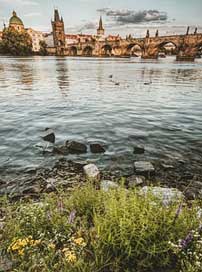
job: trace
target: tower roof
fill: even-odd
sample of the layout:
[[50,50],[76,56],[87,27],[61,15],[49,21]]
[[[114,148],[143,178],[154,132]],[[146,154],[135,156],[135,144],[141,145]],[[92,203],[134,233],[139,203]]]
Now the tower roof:
[[9,21],[9,25],[20,25],[24,26],[23,22],[22,21],[17,15],[15,11],[13,11],[13,14]]
[[54,21],[60,21],[60,18],[58,9],[55,9],[54,12]]
[[104,30],[103,26],[102,17],[101,15],[100,17],[98,30]]

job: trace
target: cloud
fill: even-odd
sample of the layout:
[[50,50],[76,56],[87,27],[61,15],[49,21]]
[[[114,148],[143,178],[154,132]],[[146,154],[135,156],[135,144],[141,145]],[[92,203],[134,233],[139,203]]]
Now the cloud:
[[10,0],[0,0],[0,4],[4,4],[13,6],[15,4],[16,7],[18,5],[23,6],[38,6],[39,4],[38,2],[31,0],[14,0],[16,1]]
[[166,12],[161,12],[157,10],[149,10],[139,11],[137,12],[133,10],[113,10],[108,8],[98,9],[97,11],[104,14],[108,17],[109,17],[115,21],[120,23],[121,24],[135,24],[144,22],[161,21],[166,21],[168,17]]
[[97,27],[96,23],[92,22],[89,22],[85,24],[80,28],[79,32],[80,31],[82,31],[86,29],[86,30],[91,29],[96,29]]

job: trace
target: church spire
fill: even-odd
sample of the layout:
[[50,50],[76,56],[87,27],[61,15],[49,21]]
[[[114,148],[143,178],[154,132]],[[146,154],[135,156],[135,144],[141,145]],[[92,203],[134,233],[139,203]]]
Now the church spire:
[[103,36],[105,31],[103,26],[102,17],[103,16],[100,16],[99,25],[99,26],[97,30],[97,35],[99,36]]
[[99,24],[99,28],[97,29],[102,30],[105,29],[103,27],[102,16],[100,16]]

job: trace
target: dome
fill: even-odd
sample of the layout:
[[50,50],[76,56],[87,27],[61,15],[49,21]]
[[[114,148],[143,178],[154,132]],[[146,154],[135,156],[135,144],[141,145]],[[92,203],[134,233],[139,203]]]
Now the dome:
[[9,21],[9,25],[22,25],[23,27],[23,22],[22,21],[17,15],[15,11],[13,11],[13,15],[10,19]]

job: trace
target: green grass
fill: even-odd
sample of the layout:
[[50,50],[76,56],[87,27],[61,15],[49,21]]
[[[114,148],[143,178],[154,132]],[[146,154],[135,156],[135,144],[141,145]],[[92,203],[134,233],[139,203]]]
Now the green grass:
[[[5,199],[1,199],[1,211],[5,216],[5,225],[0,231],[1,255],[6,256],[12,260],[13,266],[12,271],[55,271],[116,272],[128,271],[141,272],[176,271],[188,272],[197,271],[195,264],[198,260],[189,259],[186,251],[177,247],[179,239],[184,239],[191,230],[198,230],[200,222],[197,213],[199,203],[184,203],[180,215],[175,219],[180,203],[176,202],[165,208],[160,201],[151,195],[146,197],[142,196],[135,190],[128,191],[123,188],[106,192],[96,190],[90,183],[85,186],[80,188],[75,188],[71,194],[64,191],[41,196],[39,204],[31,200],[12,203]],[[202,249],[196,248],[196,241],[190,245],[192,251],[202,255]],[[201,239],[199,233],[197,241]]]

